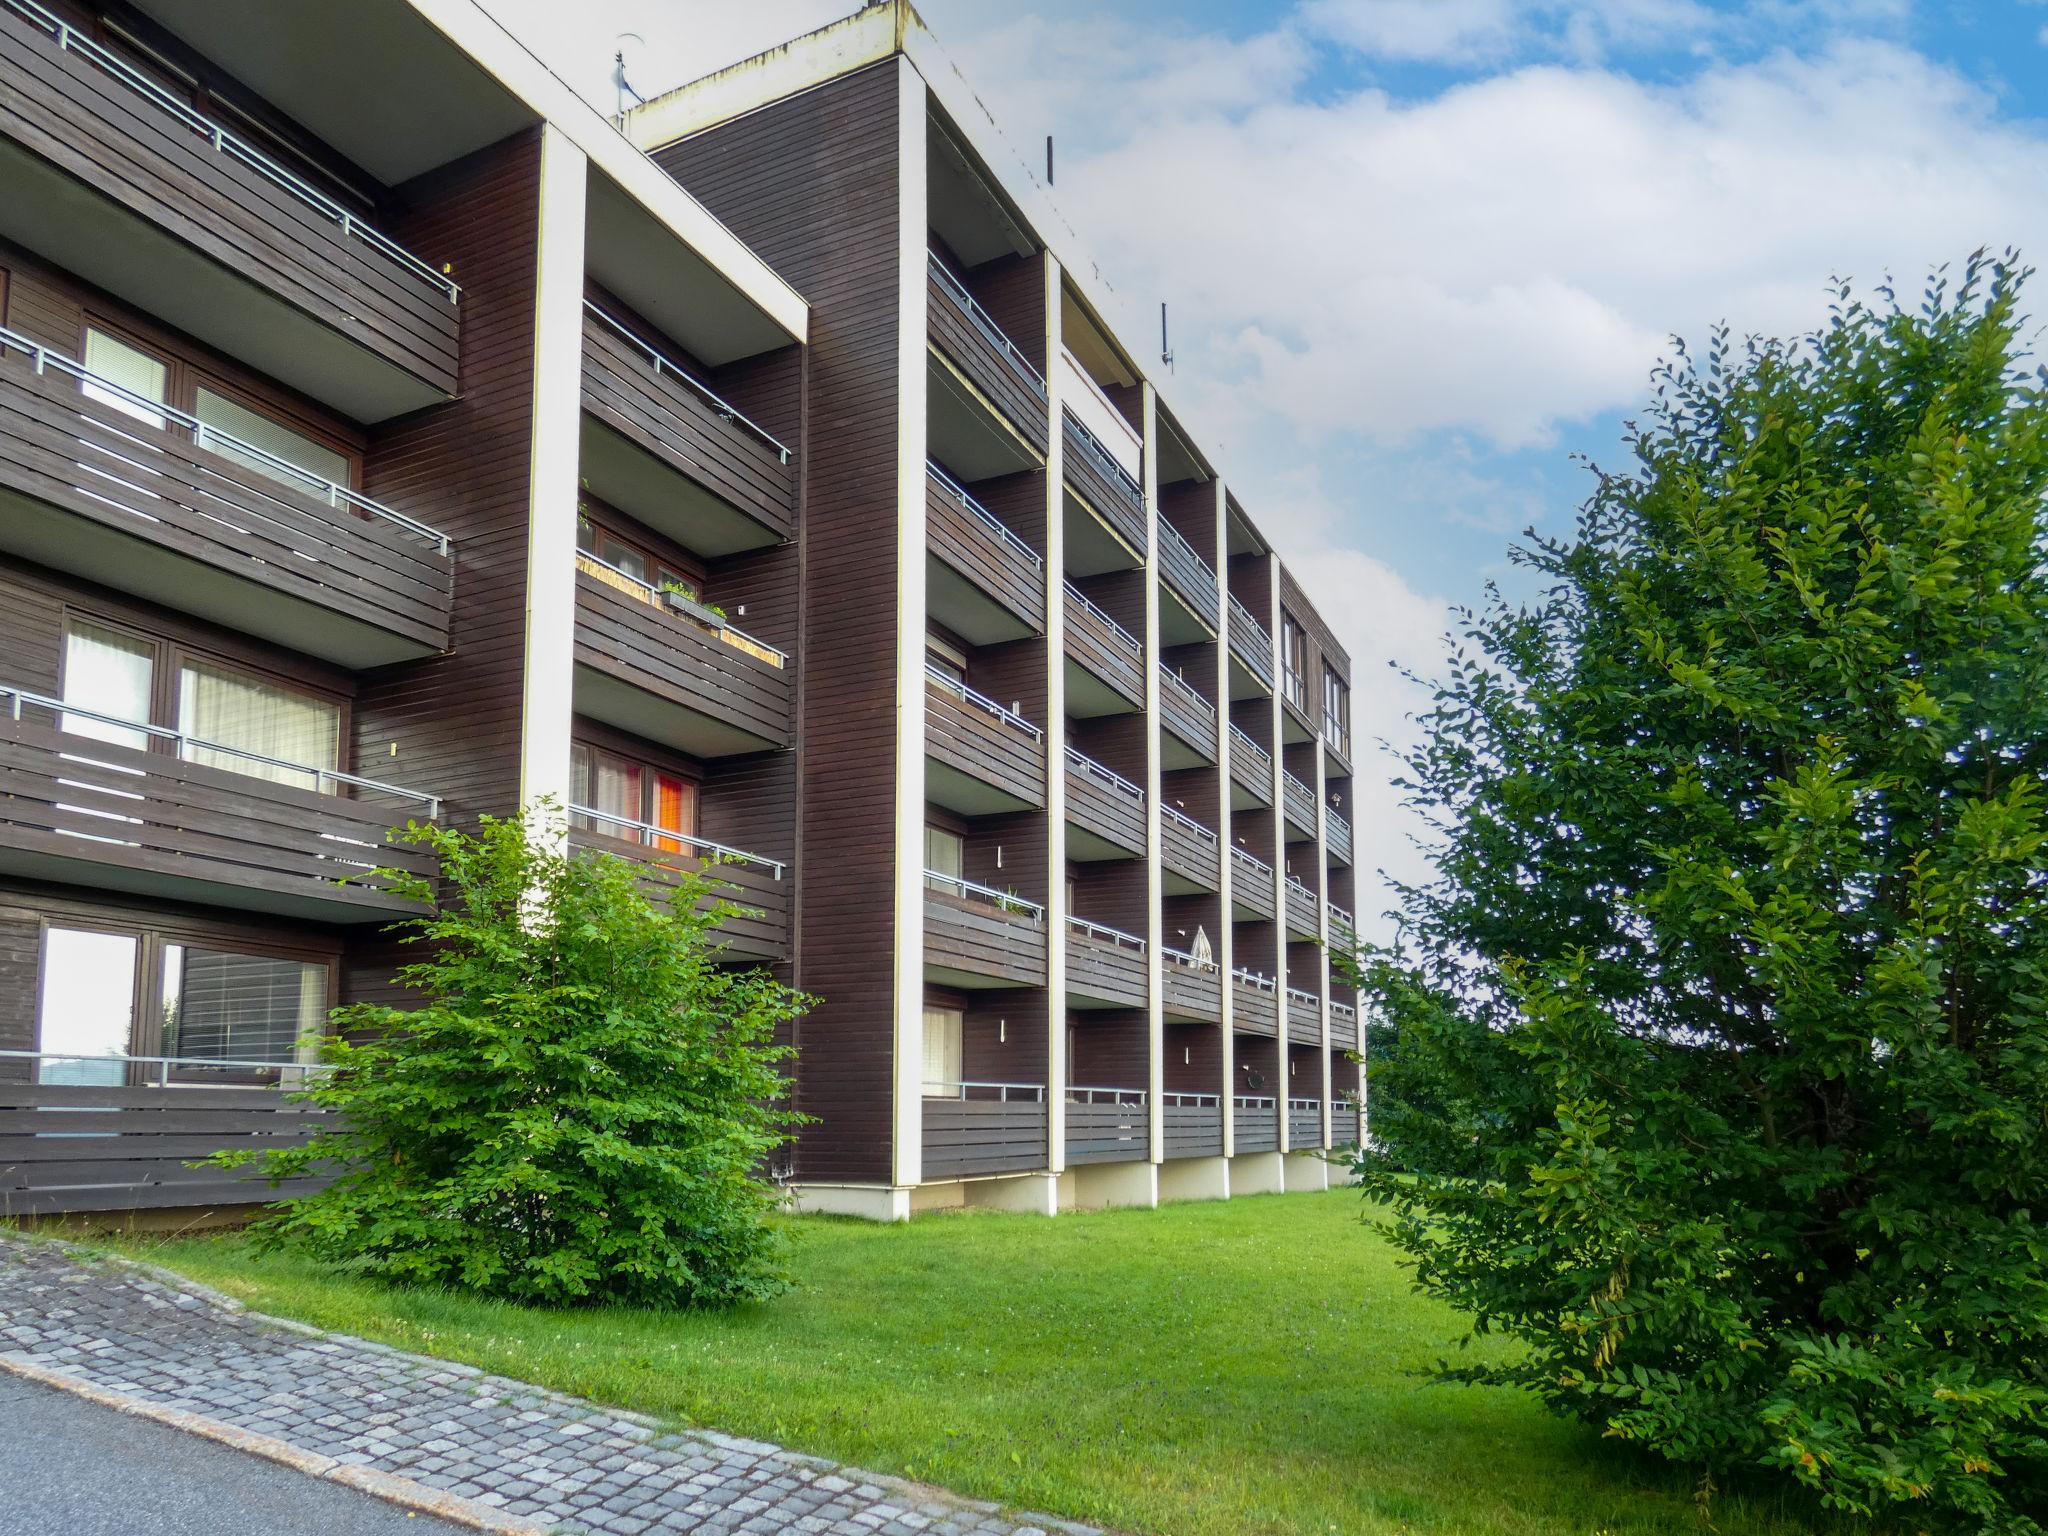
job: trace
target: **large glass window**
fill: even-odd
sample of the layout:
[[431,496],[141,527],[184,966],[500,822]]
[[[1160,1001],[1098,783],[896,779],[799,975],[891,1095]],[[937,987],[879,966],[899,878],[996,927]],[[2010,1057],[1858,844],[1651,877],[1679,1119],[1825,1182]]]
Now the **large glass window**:
[[190,761],[323,792],[336,787],[324,774],[340,769],[341,711],[339,703],[295,692],[253,676],[190,661],[180,668],[177,722],[180,732],[229,751],[187,742],[183,755]]
[[1335,670],[1326,666],[1324,670],[1324,732],[1326,740],[1341,753],[1348,757],[1350,752],[1350,725],[1349,690]]
[[169,370],[164,361],[98,328],[87,328],[84,362],[87,371],[106,381],[106,385],[90,379],[81,382],[84,395],[155,427],[166,426],[166,416],[148,409],[147,402],[168,403]]
[[639,583],[657,590],[678,590],[693,602],[700,597],[698,585],[640,545],[583,515],[578,520],[578,550]]
[[52,1084],[117,1086],[126,1081],[127,1066],[118,1059],[131,1053],[139,944],[137,936],[52,927],[43,932],[38,1010],[38,1081]]
[[[194,414],[202,424],[196,438],[200,446],[310,496],[331,503],[337,500],[329,485],[347,487],[352,469],[347,456],[203,386],[197,390]],[[222,433],[263,452],[255,455],[222,438]],[[293,466],[308,473],[300,474],[285,466]]]
[[[625,841],[636,842],[670,852],[686,851],[697,830],[697,786],[683,776],[580,743],[572,745],[572,801],[577,810],[571,817],[574,825]],[[663,832],[678,834],[674,837],[662,837]]]
[[63,701],[91,714],[65,712],[58,728],[69,733],[143,750],[148,744],[147,732],[122,727],[114,721],[150,722],[157,648],[152,641],[112,627],[81,620],[72,622],[67,629],[62,666]]
[[162,1055],[186,1063],[220,1062],[290,1064],[304,1059],[299,1042],[319,1030],[327,1010],[328,966],[269,956],[234,953],[173,943],[163,946],[159,994]]
[[926,1096],[952,1097],[960,1092],[964,1068],[964,1016],[960,1009],[927,1007],[923,1011],[923,1091]]
[[952,882],[964,878],[964,839],[961,834],[942,827],[927,824],[925,829],[924,848],[925,866],[928,874],[941,878],[927,882],[937,889],[953,890]]
[[1291,616],[1282,613],[1282,655],[1285,698],[1305,714],[1309,708],[1306,678],[1308,663],[1307,635]]

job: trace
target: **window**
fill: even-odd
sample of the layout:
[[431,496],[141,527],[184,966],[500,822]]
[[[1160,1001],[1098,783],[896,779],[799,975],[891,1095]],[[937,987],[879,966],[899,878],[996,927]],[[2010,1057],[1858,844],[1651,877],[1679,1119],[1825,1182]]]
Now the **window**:
[[1305,714],[1309,707],[1306,680],[1308,664],[1307,633],[1293,618],[1282,612],[1282,655],[1285,698]]
[[[40,1082],[116,1086],[128,1081],[127,1055],[169,1058],[162,1081],[223,1081],[221,1063],[235,1062],[253,1069],[253,1081],[271,1080],[264,1068],[302,1063],[301,1039],[320,1030],[331,1002],[332,965],[319,960],[190,940],[183,934],[147,930],[116,933],[52,926],[43,933],[36,1035]],[[251,1070],[233,1074],[242,1081],[252,1080]]]
[[928,630],[926,645],[926,659],[928,667],[958,684],[966,685],[967,661],[965,652]]
[[1324,669],[1324,735],[1327,742],[1347,758],[1350,754],[1350,726],[1349,689],[1335,670],[1326,665]]
[[962,835],[945,828],[927,824],[925,831],[925,865],[928,875],[942,878],[927,880],[933,889],[950,890],[954,888],[953,883],[964,878],[964,839]]
[[253,676],[195,662],[180,666],[177,729],[189,736],[231,751],[186,742],[183,752],[185,760],[321,792],[337,787],[326,775],[339,770],[341,711],[339,703],[296,693]]
[[[614,838],[672,852],[684,852],[697,830],[697,786],[684,776],[581,743],[572,744],[572,801],[578,812],[571,817],[573,825]],[[660,836],[661,831],[679,834],[675,837]]]
[[964,1067],[964,1015],[960,1009],[927,1006],[923,1011],[923,1090],[926,1097],[954,1097],[961,1091]]
[[[196,437],[197,445],[330,505],[338,501],[330,486],[348,487],[352,468],[348,456],[203,386],[197,389],[194,413],[202,425]],[[221,433],[263,452],[254,455],[223,439]],[[286,465],[295,466],[308,473],[296,474]]]
[[644,585],[659,590],[678,587],[690,601],[700,601],[700,585],[638,543],[593,520],[585,508],[578,520],[577,541],[579,551]]
[[169,371],[166,362],[101,329],[88,327],[83,362],[87,371],[108,382],[82,381],[84,395],[157,428],[165,427],[167,419],[163,414],[148,410],[144,402],[169,403]]
[[105,625],[75,619],[67,628],[62,665],[62,700],[103,719],[67,712],[60,718],[59,730],[140,750],[148,747],[148,733],[113,724],[114,719],[149,724],[154,690],[156,645],[148,639]]

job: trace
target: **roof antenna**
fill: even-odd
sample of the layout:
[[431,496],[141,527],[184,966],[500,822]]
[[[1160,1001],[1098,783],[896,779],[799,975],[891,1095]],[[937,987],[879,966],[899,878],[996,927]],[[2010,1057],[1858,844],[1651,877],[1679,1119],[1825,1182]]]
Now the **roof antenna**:
[[1162,300],[1160,308],[1161,328],[1161,361],[1171,371],[1174,365],[1174,354],[1169,342],[1168,323],[1168,307],[1166,302]]
[[645,47],[645,38],[636,33],[628,32],[616,35],[612,80],[615,90],[615,120],[623,121],[630,105],[644,104],[645,99],[629,83],[626,71],[626,53],[629,44],[635,47]]
[[1046,180],[1048,187],[1054,185],[1054,140],[1053,135],[1047,134],[1045,144],[1046,166]]

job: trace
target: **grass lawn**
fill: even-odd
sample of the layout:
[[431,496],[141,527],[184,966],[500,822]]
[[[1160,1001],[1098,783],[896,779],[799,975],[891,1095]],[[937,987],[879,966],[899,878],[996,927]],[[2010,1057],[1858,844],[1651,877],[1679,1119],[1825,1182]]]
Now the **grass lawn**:
[[[901,1228],[814,1217],[790,1220],[797,1291],[777,1303],[724,1315],[532,1310],[340,1279],[298,1260],[258,1256],[241,1237],[128,1244],[128,1248],[256,1307],[677,1420],[759,1437],[1003,1502],[1157,1536],[1434,1532],[1583,1536],[1702,1531],[1685,1478],[1665,1476],[1508,1392],[1420,1384],[1416,1372],[1445,1353],[1459,1331],[1452,1313],[1412,1295],[1387,1246],[1362,1226],[1356,1195],[1334,1191],[1045,1219],[974,1212],[926,1217]],[[1721,1536],[1810,1531],[1798,1506],[1743,1502],[1723,1493],[1714,1510]]]

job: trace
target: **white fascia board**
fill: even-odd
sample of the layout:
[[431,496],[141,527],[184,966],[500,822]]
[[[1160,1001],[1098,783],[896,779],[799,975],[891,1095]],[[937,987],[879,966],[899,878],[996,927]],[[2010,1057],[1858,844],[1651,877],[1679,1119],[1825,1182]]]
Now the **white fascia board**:
[[606,175],[680,241],[709,263],[727,283],[797,343],[808,339],[808,304],[778,274],[510,33],[475,0],[407,0],[414,10],[544,121],[584,153],[593,169]]

